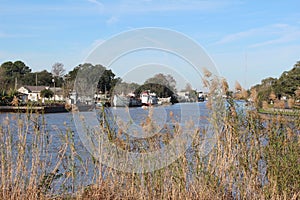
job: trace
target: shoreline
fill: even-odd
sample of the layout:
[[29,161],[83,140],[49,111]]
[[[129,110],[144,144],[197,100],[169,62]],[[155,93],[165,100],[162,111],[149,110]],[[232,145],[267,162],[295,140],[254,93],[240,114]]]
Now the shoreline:
[[300,116],[300,110],[294,109],[284,109],[274,108],[271,108],[267,109],[259,109],[258,112],[262,114],[265,114],[280,115],[297,116]]
[[69,112],[65,107],[65,105],[57,105],[55,106],[0,106],[0,113],[9,113],[9,112],[13,113],[20,112],[25,113],[29,111],[37,112],[48,113],[62,113]]

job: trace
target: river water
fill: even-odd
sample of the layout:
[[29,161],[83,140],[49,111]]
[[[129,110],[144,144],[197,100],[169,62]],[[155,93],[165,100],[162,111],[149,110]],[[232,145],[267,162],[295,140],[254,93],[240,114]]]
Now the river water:
[[[57,113],[40,115],[19,113],[0,113],[0,122],[4,130],[9,130],[12,135],[13,144],[17,144],[20,137],[18,133],[18,128],[17,121],[20,119],[29,124],[29,129],[22,128],[22,133],[27,135],[27,141],[28,145],[27,156],[28,169],[30,169],[32,153],[30,144],[36,139],[36,131],[43,132],[46,136],[39,142],[42,142],[41,149],[46,148],[47,153],[41,152],[40,158],[47,160],[47,166],[44,173],[52,173],[60,159],[60,153],[65,142],[65,133],[70,133],[69,139],[75,145],[76,155],[72,154],[71,148],[68,148],[65,155],[66,160],[61,163],[56,174],[63,175],[74,167],[78,168],[76,182],[80,185],[87,185],[93,182],[93,177],[98,173],[93,166],[86,163],[95,163],[85,143],[82,139],[74,113]],[[207,124],[207,120],[203,119],[209,114],[206,106],[206,102],[200,102],[198,103],[188,103],[153,107],[153,109],[139,107],[133,108],[106,108],[106,112],[123,119],[123,121],[133,124],[131,128],[137,132],[141,131],[140,126],[147,118],[151,112],[151,117],[160,128],[163,133],[163,127],[169,126],[174,127],[173,124],[176,122],[183,124],[188,120],[192,119],[197,127],[203,127]],[[80,113],[86,116],[88,120],[99,123],[99,109],[92,112],[86,112]],[[62,182],[67,185],[72,185],[71,180],[66,181],[58,178],[56,185],[52,187],[57,191],[61,189]],[[147,137],[147,135],[132,135],[135,137]],[[13,151],[17,152],[17,145],[13,146]],[[85,173],[86,170],[94,172],[92,173]],[[67,188],[63,188],[69,191],[74,189]],[[17,157],[17,154],[12,153]]]
[[[78,116],[73,113],[57,113],[40,115],[19,113],[0,113],[0,123],[4,132],[9,129],[13,142],[13,157],[17,160],[17,146],[19,138],[17,122],[19,118],[30,124],[29,129],[23,128],[21,133],[27,135],[27,142],[28,146],[26,160],[27,165],[29,172],[32,164],[32,148],[31,144],[36,137],[36,132],[41,132],[45,134],[40,145],[40,159],[46,161],[48,165],[39,171],[42,176],[51,174],[59,162],[59,166],[55,172],[58,176],[53,181],[51,189],[53,193],[72,192],[77,191],[80,187],[89,185],[95,182],[100,175],[99,164],[94,155],[90,153],[89,144],[87,144],[78,124]],[[189,120],[193,120],[196,128],[202,129],[206,129],[209,124],[206,118],[209,114],[206,101],[198,103],[181,103],[173,105],[152,107],[152,109],[139,107],[133,108],[106,108],[105,113],[111,116],[118,116],[111,121],[116,122],[118,118],[123,120],[123,122],[131,125],[127,132],[129,134],[135,132],[142,133],[140,125],[146,121],[150,112],[151,117],[160,128],[156,131],[163,133],[165,127],[175,128],[174,124],[178,122],[182,127]],[[91,125],[95,125],[101,123],[100,110],[95,110],[91,112],[81,112],[80,114],[85,117],[86,122]],[[203,149],[202,156],[207,155],[213,147],[215,143],[203,143]],[[64,155],[64,158],[60,163],[61,153],[66,142],[69,139],[69,146]],[[236,102],[238,111],[245,111],[245,101]],[[265,162],[261,161],[260,170],[262,174],[266,174],[266,169]],[[145,138],[149,136],[144,134],[131,134],[131,137]],[[112,123],[116,128],[116,132],[123,125],[116,123]],[[189,159],[189,154],[193,154],[193,152],[186,151],[188,162],[194,162]],[[67,174],[72,171],[76,173],[71,179]],[[106,168],[104,162],[104,167],[101,169],[104,176]],[[191,172],[188,179],[192,179]],[[223,112],[220,110],[220,118]],[[74,144],[75,151],[72,150]],[[214,136],[207,134],[210,137]],[[0,139],[3,140],[2,135]]]

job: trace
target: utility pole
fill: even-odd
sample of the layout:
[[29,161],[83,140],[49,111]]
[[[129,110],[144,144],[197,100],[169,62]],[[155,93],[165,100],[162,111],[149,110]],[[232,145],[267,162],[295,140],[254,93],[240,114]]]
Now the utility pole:
[[15,77],[15,90],[17,90],[17,83],[18,85],[17,81],[17,77]]
[[54,103],[55,101],[55,91],[56,93],[55,89],[56,91],[55,86],[55,79],[53,77],[52,81],[54,84]]

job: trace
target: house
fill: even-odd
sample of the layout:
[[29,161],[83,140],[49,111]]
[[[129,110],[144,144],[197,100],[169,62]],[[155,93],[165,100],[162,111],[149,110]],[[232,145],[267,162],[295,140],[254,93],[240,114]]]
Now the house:
[[25,101],[37,101],[41,99],[41,95],[40,92],[45,89],[49,89],[49,87],[47,86],[23,86],[18,89],[18,92],[27,96],[27,99],[22,99]]
[[53,93],[55,95],[51,98],[49,99],[52,100],[59,101],[63,101],[65,100],[64,95],[64,90],[62,88],[58,87],[52,88],[53,87],[49,88]]
[[186,102],[190,101],[190,93],[187,91],[179,91],[181,92],[177,92],[177,96],[179,101],[182,102]]
[[43,98],[41,96],[41,91],[45,89],[50,89],[54,94],[54,96],[49,100],[62,101],[64,100],[62,88],[57,88],[59,87],[53,88],[48,87],[50,86],[23,86],[19,88],[18,91],[21,94],[23,94],[22,100],[26,102],[27,101],[36,101],[43,100]]

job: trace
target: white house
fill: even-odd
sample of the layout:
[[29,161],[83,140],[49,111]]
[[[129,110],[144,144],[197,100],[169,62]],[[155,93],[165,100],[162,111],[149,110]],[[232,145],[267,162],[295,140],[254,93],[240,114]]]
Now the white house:
[[41,91],[45,89],[49,89],[54,93],[54,97],[53,97],[49,100],[62,101],[64,100],[63,93],[63,92],[62,88],[51,88],[48,86],[23,86],[18,89],[19,94],[20,93],[26,95],[27,99],[22,99],[25,101],[36,101],[44,99],[41,96]]
[[53,93],[55,95],[51,98],[49,99],[52,100],[59,101],[63,101],[65,100],[64,98],[64,94],[63,94],[64,92],[62,88],[58,87],[52,88],[53,87],[49,88]]
[[49,87],[47,86],[23,86],[18,89],[18,91],[19,93],[27,95],[27,101],[37,101],[42,98],[41,97],[40,92],[45,89],[49,89]]

